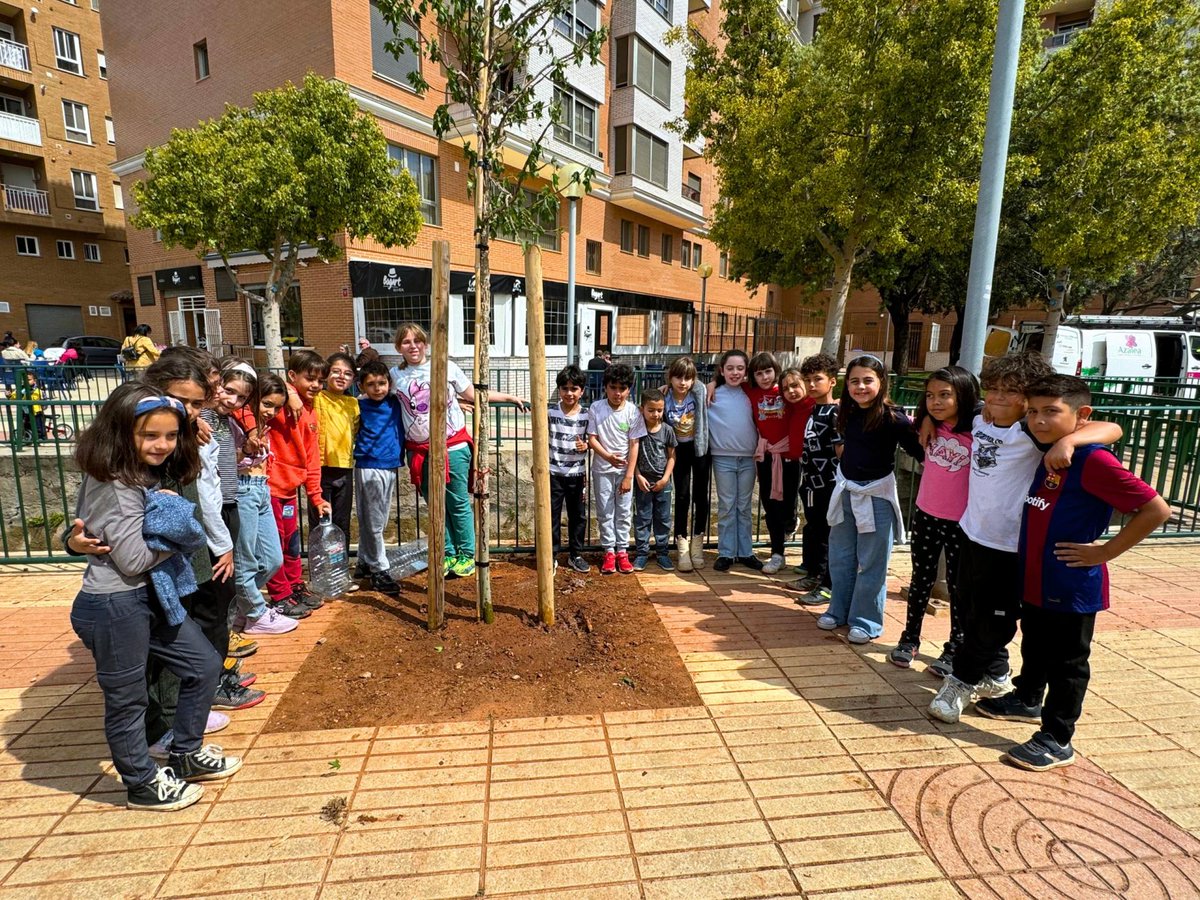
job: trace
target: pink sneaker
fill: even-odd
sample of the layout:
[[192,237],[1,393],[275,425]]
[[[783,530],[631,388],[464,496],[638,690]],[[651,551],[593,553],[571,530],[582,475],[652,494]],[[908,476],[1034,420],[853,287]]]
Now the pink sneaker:
[[241,633],[255,635],[279,635],[288,633],[298,628],[298,621],[283,615],[273,608],[268,608],[267,613],[255,620],[249,621]]
[[204,734],[216,733],[227,727],[230,721],[230,717],[224,713],[213,711],[209,712],[205,728]]

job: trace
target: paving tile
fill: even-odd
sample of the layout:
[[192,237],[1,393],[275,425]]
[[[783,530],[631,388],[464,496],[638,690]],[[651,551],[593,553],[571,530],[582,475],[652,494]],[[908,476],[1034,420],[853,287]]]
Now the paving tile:
[[693,900],[709,897],[772,897],[796,892],[796,886],[787,870],[780,868],[749,872],[734,872],[643,882],[646,900]]
[[636,880],[635,872],[632,860],[628,857],[591,860],[580,862],[552,863],[518,868],[498,869],[489,868],[486,877],[487,895],[518,894],[540,889],[586,887]]
[[873,833],[868,840],[859,835],[787,842],[781,845],[788,863],[794,866],[799,866],[880,857],[920,854],[925,852],[908,831]]
[[629,809],[626,813],[630,828],[635,830],[648,829],[662,829],[750,821],[758,821],[760,817],[756,804],[748,798],[728,801],[717,801],[692,805],[688,804],[640,809]]
[[842,835],[866,835],[904,830],[904,824],[891,809],[861,809],[835,813],[822,813],[798,817],[769,818],[769,823],[777,838],[782,841]]
[[343,835],[337,849],[338,856],[342,858],[360,854],[460,846],[477,846],[482,844],[483,826],[482,822],[451,824],[443,824],[414,827],[399,827],[407,823],[391,820],[378,827],[370,826],[354,828]]
[[105,854],[128,850],[181,847],[185,845],[196,828],[194,824],[174,824],[165,822],[158,826],[124,830],[112,830],[106,829],[93,833],[45,836],[32,854],[32,858],[47,857],[75,857],[101,853]]
[[489,798],[493,801],[533,797],[548,797],[607,791],[615,789],[615,781],[610,769],[603,774],[521,779],[490,783]]
[[622,793],[626,806],[630,809],[657,806],[668,806],[678,804],[690,804],[698,802],[716,802],[750,798],[750,793],[744,782],[738,781],[728,781],[715,783],[623,789]]
[[673,877],[750,869],[769,868],[781,863],[779,851],[773,843],[761,843],[732,847],[723,847],[644,854],[639,853],[638,864],[642,879]]
[[792,868],[805,892],[843,888],[874,886],[906,882],[939,879],[943,876],[936,865],[924,854],[880,859],[844,861],[830,863],[797,865]]
[[962,895],[952,882],[945,879],[931,882],[910,883],[899,885],[877,885],[866,888],[825,892],[812,895],[820,900],[910,900],[917,895],[923,900],[960,900]]
[[82,872],[98,877],[128,873],[132,874],[168,871],[178,852],[176,848],[147,849],[125,852],[104,853],[99,855],[43,858],[32,859],[22,862],[6,879],[6,885],[15,885],[46,882],[61,882],[73,880]]
[[496,843],[523,840],[532,840],[580,835],[590,835],[625,831],[625,821],[621,812],[615,809],[610,811],[496,821],[492,819],[488,826],[488,841]]
[[381,877],[397,877],[432,873],[442,871],[478,870],[482,860],[482,846],[443,847],[348,856],[337,855],[330,865],[326,879],[330,882],[364,880]]
[[549,814],[556,815],[565,815],[577,813],[589,813],[620,809],[620,799],[616,791],[611,791],[582,794],[494,801],[489,803],[488,812],[490,821],[509,819],[543,817]]
[[78,880],[66,884],[21,886],[6,884],[0,891],[0,896],[7,900],[94,900],[111,900],[116,897],[143,898],[153,897],[165,878],[163,874],[131,874],[116,877]]
[[489,872],[497,868],[606,857],[628,856],[630,851],[628,839],[624,833],[581,835],[557,838],[548,837],[512,843],[495,843],[489,830],[487,862]]
[[394,900],[397,896],[418,897],[424,900],[443,900],[476,896],[479,885],[479,873],[475,871],[429,875],[394,877],[378,880],[362,880],[351,882],[333,883],[327,882],[321,889],[321,900]]
[[633,844],[637,853],[644,854],[693,848],[719,847],[736,845],[769,843],[774,839],[764,822],[757,820],[717,824],[662,827],[632,833]]

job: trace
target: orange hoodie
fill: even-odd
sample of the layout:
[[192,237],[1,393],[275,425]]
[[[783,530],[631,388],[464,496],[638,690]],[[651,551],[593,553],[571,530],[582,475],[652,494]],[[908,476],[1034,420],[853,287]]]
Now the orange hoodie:
[[320,457],[317,420],[314,412],[306,406],[296,421],[285,406],[270,421],[271,461],[268,468],[268,484],[271,495],[280,498],[292,498],[300,486],[305,485],[310,502],[316,505],[322,502]]

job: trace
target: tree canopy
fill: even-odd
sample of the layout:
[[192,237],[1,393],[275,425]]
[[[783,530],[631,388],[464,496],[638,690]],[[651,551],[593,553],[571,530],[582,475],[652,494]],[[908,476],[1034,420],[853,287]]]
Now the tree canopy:
[[[146,151],[145,166],[148,178],[133,189],[139,212],[131,220],[136,228],[160,230],[164,246],[184,246],[202,256],[218,253],[239,290],[264,306],[264,328],[269,367],[283,368],[278,301],[292,283],[302,244],[315,248],[319,260],[339,258],[343,234],[354,240],[370,236],[385,246],[412,244],[421,226],[420,197],[408,172],[397,172],[388,155],[386,140],[373,118],[359,111],[344,86],[310,73],[300,88],[291,84],[255,95],[252,107],[228,106],[222,116],[191,129],[176,129],[166,144]],[[248,250],[264,255],[271,266],[266,287],[261,295],[245,291],[230,260],[233,255]]]

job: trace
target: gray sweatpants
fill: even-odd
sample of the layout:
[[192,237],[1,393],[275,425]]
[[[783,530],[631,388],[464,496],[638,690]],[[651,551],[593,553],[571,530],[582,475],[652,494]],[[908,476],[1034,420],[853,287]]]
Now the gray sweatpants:
[[628,549],[632,514],[633,490],[621,494],[619,489],[624,477],[624,471],[608,474],[592,470],[592,476],[594,500],[601,545],[607,551],[626,552]]
[[397,469],[354,468],[354,487],[359,528],[358,565],[372,574],[388,571],[390,567],[386,555],[383,534],[393,507],[393,500],[397,477]]

